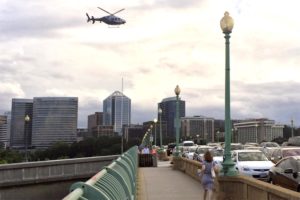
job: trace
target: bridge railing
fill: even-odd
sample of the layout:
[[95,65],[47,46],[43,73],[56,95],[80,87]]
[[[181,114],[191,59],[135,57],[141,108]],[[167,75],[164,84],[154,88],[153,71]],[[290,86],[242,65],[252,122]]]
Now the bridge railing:
[[62,200],[92,199],[109,200],[134,200],[136,192],[136,180],[138,164],[138,151],[137,147],[133,147],[119,157],[119,158],[103,169],[87,181],[85,182],[78,182],[73,184],[70,189],[71,192]]

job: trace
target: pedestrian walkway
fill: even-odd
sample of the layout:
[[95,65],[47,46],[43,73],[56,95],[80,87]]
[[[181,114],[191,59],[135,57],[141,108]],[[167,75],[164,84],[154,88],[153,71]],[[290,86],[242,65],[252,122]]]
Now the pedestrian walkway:
[[139,168],[139,177],[140,181],[139,196],[139,200],[156,200],[160,199],[169,200],[180,200],[184,199],[193,200],[197,200],[202,199],[203,195],[203,190],[200,182],[185,174],[177,170],[173,170],[170,161],[158,161],[158,167],[153,167]]

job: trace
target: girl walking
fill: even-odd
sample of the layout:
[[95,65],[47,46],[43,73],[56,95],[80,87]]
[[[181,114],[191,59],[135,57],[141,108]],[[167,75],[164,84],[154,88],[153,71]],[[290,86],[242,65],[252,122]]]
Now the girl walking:
[[214,185],[215,172],[217,171],[217,167],[215,163],[213,162],[213,158],[210,152],[208,150],[204,155],[204,160],[202,164],[201,174],[202,174],[201,182],[204,190],[204,196],[203,200],[207,200],[206,199],[208,196],[208,200],[212,200],[212,196]]

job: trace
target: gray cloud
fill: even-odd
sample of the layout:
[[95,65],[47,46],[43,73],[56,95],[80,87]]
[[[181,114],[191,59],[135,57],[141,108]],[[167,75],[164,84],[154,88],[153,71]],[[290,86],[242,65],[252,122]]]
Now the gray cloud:
[[13,2],[5,4],[5,8],[2,8],[0,16],[0,28],[1,26],[0,40],[6,40],[9,38],[19,38],[28,37],[32,38],[41,37],[53,37],[58,36],[58,32],[55,31],[61,28],[69,28],[81,25],[83,21],[83,16],[78,15],[75,12],[74,15],[64,15],[64,12],[60,12],[57,10],[44,9],[46,7],[36,6],[28,2],[28,4],[22,4],[20,5]]

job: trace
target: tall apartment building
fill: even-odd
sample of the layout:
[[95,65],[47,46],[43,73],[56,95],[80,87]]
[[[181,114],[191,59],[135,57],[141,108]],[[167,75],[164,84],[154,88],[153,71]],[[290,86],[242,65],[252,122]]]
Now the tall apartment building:
[[[161,108],[162,112],[161,115],[161,119],[163,123],[165,121],[167,125],[166,135],[169,137],[175,137],[176,135],[175,126],[176,108],[176,97],[170,97],[164,99],[159,103],[158,104],[158,108]],[[184,117],[185,117],[185,101],[184,101],[179,98],[179,118]]]
[[[32,119],[32,115],[33,101],[32,99],[12,99],[11,120],[11,126],[10,130],[11,134],[10,139],[10,144],[11,148],[15,148],[20,149],[25,148],[25,139],[27,140],[27,143],[28,147],[31,146],[31,140],[32,120],[31,120],[30,119],[28,126],[27,125],[25,130],[25,116],[27,115]],[[25,138],[25,134],[28,137],[26,138]]]
[[126,96],[122,93],[118,91],[116,91],[113,93],[103,101],[103,124],[106,125],[110,125],[114,126],[114,132],[118,133],[120,136],[122,133],[122,129],[123,125],[129,125],[131,122],[131,99]]
[[6,148],[7,142],[8,142],[7,139],[7,133],[8,135],[7,128],[8,130],[7,121],[7,116],[3,115],[0,115],[0,149],[2,148]]
[[214,123],[214,119],[212,118],[201,116],[195,116],[193,117],[182,117],[181,120],[181,128],[182,136],[189,138],[195,138],[207,141],[208,142],[215,142],[215,136]]
[[35,148],[47,148],[51,146],[55,143],[60,141],[71,144],[76,141],[77,130],[78,108],[78,97],[37,97],[33,99],[33,108],[32,131],[32,146]]
[[11,131],[11,113],[12,112],[8,111],[4,113],[4,116],[6,116],[7,122],[7,127],[6,142],[7,140],[6,144],[6,147],[10,147],[10,143]]
[[246,120],[236,123],[234,123],[234,130],[237,131],[238,138],[238,142],[244,143],[249,142],[255,142],[259,143],[263,141],[271,141],[275,138],[279,137],[283,137],[283,130],[284,126],[280,124],[275,124],[275,122],[276,121],[263,118],[261,119],[254,119]]

